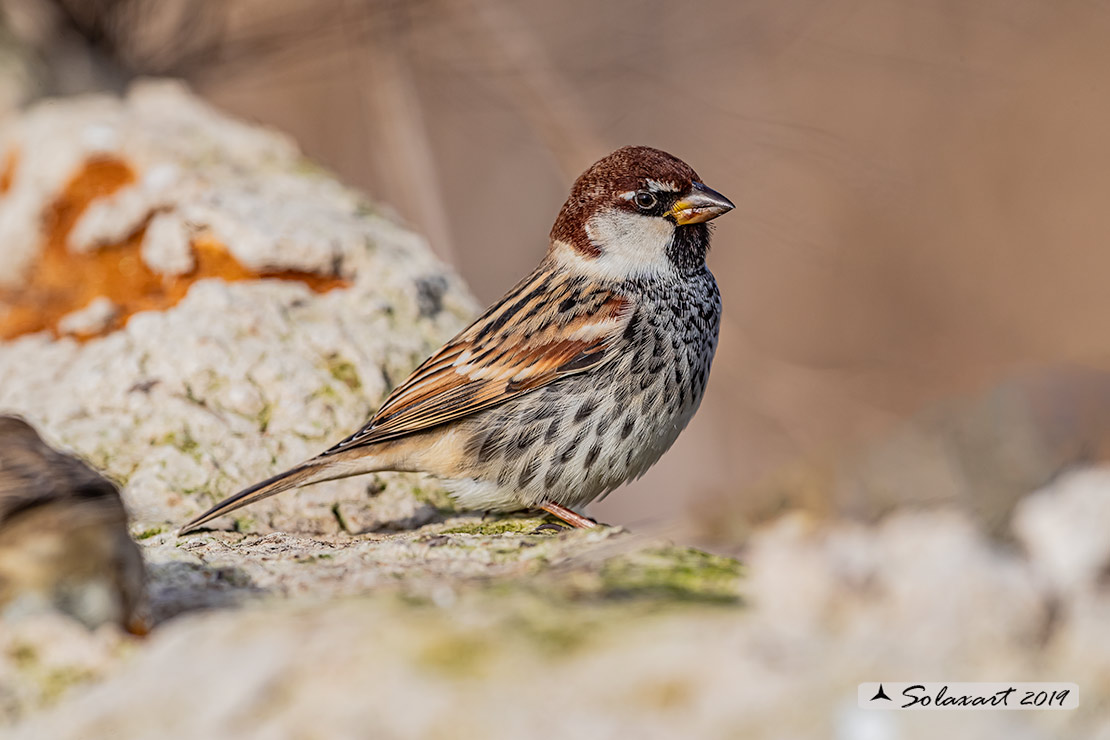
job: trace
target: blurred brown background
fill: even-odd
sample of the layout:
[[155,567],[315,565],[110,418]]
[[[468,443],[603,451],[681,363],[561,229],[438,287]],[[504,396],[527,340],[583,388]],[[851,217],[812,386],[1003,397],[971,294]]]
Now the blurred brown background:
[[[605,151],[631,142],[664,148],[692,163],[707,183],[737,202],[737,211],[719,222],[710,263],[721,285],[727,311],[709,395],[687,433],[649,475],[590,511],[605,520],[634,525],[720,510],[765,513],[780,505],[781,490],[754,483],[888,438],[903,420],[982,394],[1031,368],[1105,364],[1108,349],[1110,194],[1110,4],[1072,0],[706,0],[702,2],[443,0],[2,0],[10,43],[27,54],[18,70],[34,95],[118,88],[138,74],[180,75],[219,107],[291,133],[310,156],[394,208],[460,270],[482,301],[492,301],[536,263],[572,178]],[[1049,370],[1037,393],[1045,418],[1089,404],[1069,375]],[[1006,435],[1015,414],[988,412],[989,435]],[[1058,466],[1049,459],[1031,481]]]

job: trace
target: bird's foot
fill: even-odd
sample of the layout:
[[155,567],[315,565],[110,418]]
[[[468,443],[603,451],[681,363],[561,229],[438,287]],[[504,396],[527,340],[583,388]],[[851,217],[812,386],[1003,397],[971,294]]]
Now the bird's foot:
[[559,533],[570,531],[571,527],[563,524],[559,524],[552,522],[545,522],[534,529],[530,534],[538,534],[549,531]]
[[598,522],[560,505],[548,502],[538,507],[573,527],[586,529],[598,526]]

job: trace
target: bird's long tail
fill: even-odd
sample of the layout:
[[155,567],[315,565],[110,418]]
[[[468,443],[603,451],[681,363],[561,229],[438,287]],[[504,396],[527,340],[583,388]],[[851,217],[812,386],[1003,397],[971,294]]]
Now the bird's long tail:
[[178,534],[184,534],[196,530],[209,521],[260,500],[294,488],[339,477],[345,477],[345,473],[339,473],[330,466],[315,458],[245,489],[227,498],[187,523],[180,529]]

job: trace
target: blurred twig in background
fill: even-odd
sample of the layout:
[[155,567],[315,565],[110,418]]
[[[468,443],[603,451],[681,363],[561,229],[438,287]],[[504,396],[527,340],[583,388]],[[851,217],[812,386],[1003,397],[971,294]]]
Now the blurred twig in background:
[[[445,260],[454,261],[451,231],[433,153],[424,120],[424,114],[408,60],[407,43],[409,39],[406,9],[402,3],[388,3],[390,12],[377,14],[377,22],[366,23],[366,34],[352,34],[344,49],[360,72],[359,98],[368,129],[374,132],[383,166],[381,187],[386,199],[418,226],[428,238],[435,252]],[[357,15],[366,12],[367,3],[353,0],[349,4],[351,13]]]
[[513,7],[498,0],[395,2],[391,0],[326,0],[312,4],[293,1],[264,4],[243,0],[0,0],[6,24],[45,61],[44,93],[61,94],[100,89],[121,89],[132,78],[145,75],[179,76],[195,82],[257,68],[279,57],[313,59],[335,54],[357,72],[356,108],[373,146],[377,175],[376,192],[427,235],[438,255],[453,262],[453,238],[419,90],[413,75],[414,29],[430,25],[446,26],[461,53],[499,71],[490,77],[504,99],[549,151],[566,181],[608,150],[593,128],[584,101],[548,57],[539,38]]
[[462,2],[442,0],[441,5],[461,27],[469,26],[474,36],[473,51],[484,56],[493,67],[502,70],[501,79],[508,100],[552,153],[564,178],[569,180],[610,150],[593,128],[588,108],[581,96],[552,63],[540,40],[511,5],[500,0],[469,0]]

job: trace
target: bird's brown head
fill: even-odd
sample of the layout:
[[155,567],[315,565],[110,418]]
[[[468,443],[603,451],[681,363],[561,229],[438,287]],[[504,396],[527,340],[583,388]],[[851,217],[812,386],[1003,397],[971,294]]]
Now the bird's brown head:
[[552,253],[558,259],[569,261],[590,260],[592,269],[603,271],[613,278],[625,278],[647,273],[697,270],[703,267],[709,243],[708,221],[734,208],[728,199],[704,185],[695,171],[683,161],[661,150],[639,146],[629,146],[620,149],[597,162],[578,178],[552,229]]

